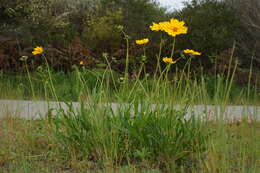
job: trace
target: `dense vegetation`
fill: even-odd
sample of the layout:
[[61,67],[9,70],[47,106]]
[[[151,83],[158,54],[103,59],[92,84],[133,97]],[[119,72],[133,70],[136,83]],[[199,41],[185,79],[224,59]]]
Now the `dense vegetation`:
[[[155,55],[159,46],[159,42],[158,35],[151,33],[149,27],[153,22],[157,22],[174,17],[175,18],[183,19],[189,27],[189,36],[179,40],[179,48],[191,48],[199,50],[203,52],[203,56],[195,63],[194,67],[202,67],[208,71],[212,71],[214,63],[218,63],[219,67],[225,66],[228,62],[230,51],[234,43],[236,49],[235,54],[241,68],[238,72],[247,74],[252,62],[255,69],[259,69],[260,54],[257,50],[259,32],[259,11],[257,11],[259,4],[257,0],[248,2],[240,1],[236,1],[194,0],[189,3],[186,3],[184,8],[178,11],[169,12],[165,9],[159,6],[157,2],[150,0],[82,0],[78,1],[60,0],[16,0],[12,1],[6,0],[1,0],[0,13],[1,30],[0,39],[1,44],[0,49],[0,69],[4,71],[23,71],[22,62],[19,62],[19,58],[24,55],[30,56],[31,51],[34,46],[39,45],[46,47],[46,54],[51,65],[55,70],[62,71],[66,71],[71,70],[71,66],[84,59],[87,68],[102,67],[104,61],[101,54],[105,52],[109,54],[109,61],[117,60],[113,68],[117,71],[121,71],[124,66],[124,60],[126,53],[126,49],[124,37],[118,30],[118,26],[124,26],[124,32],[130,37],[130,56],[135,62],[137,56],[140,56],[140,48],[133,43],[135,39],[146,37],[150,38],[154,41],[147,48],[148,55],[150,59],[149,66],[155,66]],[[34,70],[43,63],[39,60],[30,58],[30,68]],[[169,45],[166,40],[165,48]],[[243,11],[242,7],[248,7]]]

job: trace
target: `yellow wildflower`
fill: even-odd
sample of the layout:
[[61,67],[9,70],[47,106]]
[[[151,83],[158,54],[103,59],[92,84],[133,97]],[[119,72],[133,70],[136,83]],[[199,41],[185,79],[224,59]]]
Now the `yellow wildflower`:
[[154,31],[164,31],[164,28],[168,22],[159,22],[161,23],[156,24],[158,23],[153,23],[150,27],[151,30]]
[[152,23],[154,24],[150,26],[150,29],[153,31],[158,31],[162,30],[161,25],[156,23]]
[[185,49],[183,52],[186,54],[197,55],[201,55],[201,53],[190,49]]
[[141,45],[146,44],[150,41],[149,40],[148,38],[145,38],[141,40],[136,40],[136,44]]
[[177,62],[172,59],[173,58],[164,57],[163,60],[165,63],[174,64]]
[[163,22],[162,25],[163,31],[164,31],[169,34],[169,35],[174,37],[181,34],[186,34],[188,30],[189,29],[185,26],[185,22],[184,21],[180,21],[176,19],[172,19],[168,22]]
[[37,48],[36,46],[32,52],[33,56],[34,55],[42,54],[44,50],[43,51],[43,47],[39,46],[37,46]]
[[80,63],[80,65],[84,65],[84,61],[80,61],[79,65]]

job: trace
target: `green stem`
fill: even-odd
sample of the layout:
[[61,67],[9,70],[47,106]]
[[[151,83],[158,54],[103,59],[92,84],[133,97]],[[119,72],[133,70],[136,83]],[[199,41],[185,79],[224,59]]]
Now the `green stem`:
[[104,56],[108,65],[111,76],[114,87],[116,90],[117,92],[117,88],[116,83],[114,77],[113,71],[112,70],[111,63],[109,61],[107,56]]
[[161,39],[160,44],[159,53],[157,57],[157,64],[156,66],[155,77],[157,74],[159,70],[159,73],[162,73],[160,64],[162,49],[163,45],[163,41],[162,34],[161,35]]
[[143,68],[144,67],[144,63],[142,63],[142,64],[137,75],[137,77],[133,86],[130,92],[129,93],[129,97],[128,98],[130,99],[134,90],[135,90],[137,84],[140,80],[140,76]]
[[163,75],[166,71],[166,74],[168,72],[168,68],[170,67],[167,67],[171,65],[170,64],[168,65],[167,66],[162,72],[159,77],[156,84],[156,92],[160,92],[158,91],[157,90],[157,89],[161,88],[159,86],[161,82],[161,80],[163,76]]
[[126,62],[125,69],[125,79],[126,83],[128,83],[129,75],[129,37],[123,30],[122,32],[125,38],[126,42],[126,60],[125,64]]
[[43,55],[47,68],[48,76],[50,81],[50,85],[51,89],[56,101],[58,102],[58,98],[56,94],[53,82],[51,75],[50,68],[46,57],[44,56],[46,55]]
[[169,58],[173,58],[175,46],[176,41],[176,37],[174,37],[172,49],[171,53],[171,57]]
[[31,78],[28,68],[27,62],[25,62],[26,69],[29,81],[31,89],[31,90],[33,96],[33,100],[35,98],[35,94],[34,89]]
[[124,82],[123,90],[126,91],[128,87],[129,77],[129,37],[123,30],[122,32],[125,38],[126,42],[126,60],[125,65],[126,63],[125,67]]
[[166,69],[165,79],[167,82],[168,78],[168,74],[170,69],[171,64],[168,64],[166,68],[167,70]]

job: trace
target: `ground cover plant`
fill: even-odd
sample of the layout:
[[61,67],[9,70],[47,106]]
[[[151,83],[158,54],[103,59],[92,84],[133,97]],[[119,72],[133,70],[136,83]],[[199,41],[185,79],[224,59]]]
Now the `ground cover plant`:
[[[236,80],[238,64],[236,56],[236,43],[230,50],[226,68],[220,73],[217,68],[219,64],[215,63],[215,68],[212,74],[208,75],[201,69],[200,71],[191,69],[193,62],[198,60],[204,54],[203,50],[194,50],[190,47],[183,49],[178,48],[179,41],[189,33],[189,28],[185,22],[174,18],[168,20],[150,24],[148,28],[156,34],[161,35],[160,43],[155,46],[159,52],[153,55],[153,73],[149,73],[149,64],[151,60],[147,47],[157,39],[143,36],[132,42],[123,25],[116,25],[117,30],[123,37],[125,58],[120,63],[109,53],[102,53],[103,63],[99,63],[99,68],[90,70],[85,58],[77,59],[69,71],[58,71],[51,63],[49,56],[46,52],[49,48],[41,45],[34,48],[29,56],[19,57],[25,75],[16,75],[12,76],[1,73],[0,80],[1,97],[5,99],[27,99],[65,102],[67,109],[62,108],[58,103],[57,108],[49,110],[47,115],[37,119],[25,120],[8,113],[0,119],[0,172],[7,172],[130,172],[151,173],[158,172],[166,173],[170,172],[183,173],[224,173],[228,172],[249,173],[258,173],[260,169],[260,147],[259,138],[260,126],[256,117],[248,117],[246,113],[239,119],[232,120],[222,114],[218,117],[211,117],[206,113],[199,115],[191,111],[188,117],[188,107],[196,104],[217,105],[224,107],[231,104],[249,105],[258,106],[260,101],[259,95],[258,76],[253,76],[252,67],[248,76],[248,85],[241,87]],[[134,61],[130,55],[132,43],[139,49]],[[30,68],[34,61],[41,62],[35,71]],[[77,108],[73,107],[70,101],[78,101],[81,105]],[[99,22],[103,25],[108,19],[103,17]],[[116,110],[111,106],[114,101],[118,104]],[[183,66],[176,66],[182,62]],[[119,68],[123,63],[123,69]],[[179,105],[178,109],[173,105]]]

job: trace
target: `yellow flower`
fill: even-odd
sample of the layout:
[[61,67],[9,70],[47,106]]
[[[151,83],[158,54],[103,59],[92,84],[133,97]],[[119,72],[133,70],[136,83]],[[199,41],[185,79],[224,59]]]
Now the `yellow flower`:
[[164,31],[164,29],[165,25],[169,22],[159,22],[161,23],[156,24],[158,23],[153,23],[150,27],[151,30],[154,31]]
[[150,26],[150,29],[153,31],[161,31],[162,29],[160,24],[154,23],[152,23],[154,24]]
[[165,63],[174,64],[177,62],[172,59],[173,58],[164,57],[163,60]]
[[80,61],[79,65],[80,63],[80,65],[84,65],[84,61]]
[[146,44],[150,41],[149,40],[148,38],[145,38],[141,40],[136,40],[136,44],[141,45]]
[[37,48],[36,46],[32,52],[33,56],[34,55],[42,54],[44,50],[43,51],[43,47],[39,46],[37,46]]
[[185,49],[183,52],[186,54],[199,55],[201,55],[201,53],[190,49]]
[[176,19],[172,19],[168,22],[163,22],[161,27],[163,28],[163,32],[164,31],[169,34],[169,35],[174,37],[181,34],[186,34],[188,30],[189,29],[185,26],[185,22],[184,21],[180,21]]

